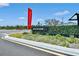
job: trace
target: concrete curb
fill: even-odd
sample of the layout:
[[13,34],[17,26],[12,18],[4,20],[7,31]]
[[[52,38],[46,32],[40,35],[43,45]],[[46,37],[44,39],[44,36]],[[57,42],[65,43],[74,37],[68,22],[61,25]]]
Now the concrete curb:
[[7,35],[3,38],[6,40],[14,42],[19,42],[17,43],[24,45],[22,44],[27,45],[28,45],[36,47],[45,49],[51,51],[49,52],[54,52],[54,54],[61,55],[65,55],[63,54],[68,55],[72,55],[76,56],[79,55],[79,49],[66,48],[61,46],[53,45],[45,43],[32,41],[30,40],[22,39],[11,37]]

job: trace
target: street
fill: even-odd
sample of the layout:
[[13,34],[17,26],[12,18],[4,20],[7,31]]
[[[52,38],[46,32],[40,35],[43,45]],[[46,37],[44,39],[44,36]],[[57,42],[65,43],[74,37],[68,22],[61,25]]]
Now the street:
[[[39,50],[36,50],[36,49],[25,46],[13,43],[6,40],[0,39],[0,56],[51,56],[53,55]],[[1,35],[0,33],[1,36],[5,36],[3,35]]]
[[20,45],[6,41],[7,40],[0,40],[0,56],[53,56],[51,54],[41,51],[28,47]]

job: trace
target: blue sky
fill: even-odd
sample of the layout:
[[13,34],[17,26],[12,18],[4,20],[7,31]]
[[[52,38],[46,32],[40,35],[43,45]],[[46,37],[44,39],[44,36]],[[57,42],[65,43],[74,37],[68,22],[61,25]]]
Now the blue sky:
[[64,22],[67,22],[70,17],[75,13],[79,11],[79,4],[75,3],[77,4],[64,4],[66,3],[60,4],[58,4],[54,3],[56,4],[52,3],[50,4],[46,3],[48,4],[42,3],[43,4],[39,3],[41,4],[35,3],[36,4],[30,3],[29,4],[27,3],[23,4],[25,3],[18,3],[14,4],[16,3],[8,4],[9,3],[4,4],[6,3],[2,4],[4,3],[0,4],[0,25],[2,26],[6,25],[4,26],[9,25],[9,26],[14,25],[27,25],[27,15],[28,11],[27,13],[29,7],[30,8],[31,8],[33,12],[33,17],[32,22],[33,20],[32,24],[34,25],[37,24],[38,20],[39,21],[43,24],[45,23],[43,22],[47,19],[56,18],[56,19],[61,21],[62,17],[64,20]]

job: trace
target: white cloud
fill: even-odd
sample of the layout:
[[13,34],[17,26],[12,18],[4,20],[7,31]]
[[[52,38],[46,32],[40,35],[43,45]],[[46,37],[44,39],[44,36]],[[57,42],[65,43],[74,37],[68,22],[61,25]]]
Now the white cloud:
[[10,5],[9,3],[0,3],[0,7],[6,7]]
[[17,19],[21,20],[25,19],[25,17],[20,17]]
[[71,13],[67,10],[64,10],[64,11],[57,12],[53,15],[59,16],[66,15],[64,14],[68,14]]

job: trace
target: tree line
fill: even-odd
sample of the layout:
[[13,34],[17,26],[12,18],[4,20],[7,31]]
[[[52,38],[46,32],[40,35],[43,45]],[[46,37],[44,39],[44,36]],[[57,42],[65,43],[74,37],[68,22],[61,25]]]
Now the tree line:
[[27,29],[27,26],[19,25],[14,26],[10,26],[6,25],[8,26],[0,26],[0,29],[8,29],[6,30],[14,29],[19,30],[23,29]]

